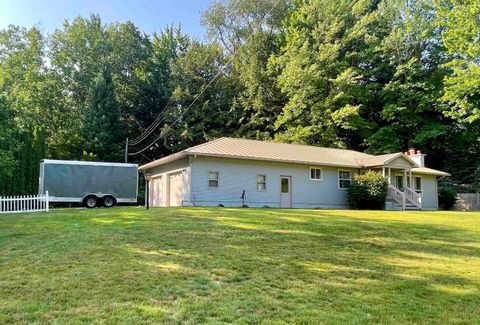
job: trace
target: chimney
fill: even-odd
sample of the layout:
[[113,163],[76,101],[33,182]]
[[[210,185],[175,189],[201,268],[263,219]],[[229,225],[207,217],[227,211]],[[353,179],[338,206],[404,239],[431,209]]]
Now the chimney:
[[425,156],[427,156],[420,151],[421,150],[410,149],[404,153],[420,167],[425,167]]

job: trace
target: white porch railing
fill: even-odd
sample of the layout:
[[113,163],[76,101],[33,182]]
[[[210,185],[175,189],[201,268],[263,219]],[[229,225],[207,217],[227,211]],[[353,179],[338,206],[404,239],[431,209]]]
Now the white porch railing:
[[0,213],[13,213],[28,212],[49,211],[49,201],[48,190],[45,195],[35,195],[13,196],[0,196]]
[[422,208],[421,195],[412,189],[407,187],[404,190],[405,196],[407,201],[408,201],[420,209]]
[[421,194],[417,193],[417,192],[410,188],[406,187],[402,191],[393,185],[388,185],[388,195],[387,197],[391,199],[397,203],[397,204],[401,205],[403,210],[407,209],[406,208],[407,202],[413,205],[418,209],[422,209]]
[[402,210],[405,210],[406,202],[406,200],[405,193],[401,191],[396,187],[392,185],[389,185],[388,188],[388,198],[392,199],[394,201],[402,206]]

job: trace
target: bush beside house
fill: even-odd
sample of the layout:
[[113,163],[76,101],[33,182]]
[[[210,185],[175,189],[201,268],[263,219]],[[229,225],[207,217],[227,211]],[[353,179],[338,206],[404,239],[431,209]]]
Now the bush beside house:
[[348,202],[351,208],[358,209],[384,209],[385,202],[388,191],[388,183],[387,179],[377,172],[371,171],[367,171],[366,173],[355,176],[348,190]]
[[450,210],[454,207],[457,200],[457,192],[453,189],[452,188],[444,187],[445,188],[440,188],[438,193],[439,195],[439,205],[441,209],[446,210]]

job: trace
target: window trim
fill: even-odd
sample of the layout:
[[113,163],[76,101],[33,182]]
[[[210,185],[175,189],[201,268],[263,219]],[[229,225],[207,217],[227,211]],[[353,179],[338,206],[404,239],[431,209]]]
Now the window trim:
[[[309,180],[312,181],[322,181],[323,177],[323,169],[320,167],[316,167],[310,166],[309,169]],[[310,177],[312,176],[312,171],[313,169],[317,169],[320,170],[320,177],[319,179]]]
[[[265,174],[256,174],[256,191],[263,192],[267,191],[267,175]],[[265,188],[263,189],[259,189],[258,186],[259,183],[263,183],[261,182],[259,182],[258,179],[259,176],[263,176],[264,178],[264,183],[263,181]]]
[[[218,189],[220,186],[220,172],[218,171],[213,170],[209,170],[207,173],[207,188],[210,189]],[[216,178],[217,184],[217,186],[216,187],[210,186],[210,180],[211,182],[210,175],[212,173],[216,173],[217,175],[217,180]]]
[[[353,171],[345,169],[338,169],[337,174],[337,182],[338,190],[342,190],[343,191],[348,190],[348,188],[342,188],[340,185],[340,181],[343,180],[350,180],[350,185],[353,179]],[[348,179],[340,179],[340,172],[349,172],[350,174],[350,178]]]

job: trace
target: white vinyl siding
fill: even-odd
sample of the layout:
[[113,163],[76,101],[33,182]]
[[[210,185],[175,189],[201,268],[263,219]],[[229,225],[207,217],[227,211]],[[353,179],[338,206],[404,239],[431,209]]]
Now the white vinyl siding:
[[430,175],[423,175],[414,174],[413,177],[421,177],[422,194],[421,198],[422,202],[422,210],[438,210],[438,202],[437,181],[437,177]]
[[[198,157],[192,160],[192,204],[199,206],[216,206],[220,203],[226,206],[238,207],[242,205],[242,193],[245,189],[246,204],[251,207],[261,207],[265,206],[280,207],[281,176],[291,176],[292,208],[347,208],[346,191],[338,189],[338,168],[322,166],[322,182],[316,182],[310,181],[309,165],[239,159],[210,157]],[[218,171],[220,179],[218,191],[212,191],[208,186],[208,171]],[[257,175],[266,175],[266,190],[257,190]]]

